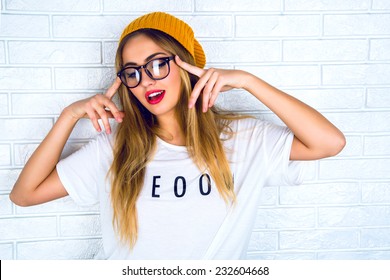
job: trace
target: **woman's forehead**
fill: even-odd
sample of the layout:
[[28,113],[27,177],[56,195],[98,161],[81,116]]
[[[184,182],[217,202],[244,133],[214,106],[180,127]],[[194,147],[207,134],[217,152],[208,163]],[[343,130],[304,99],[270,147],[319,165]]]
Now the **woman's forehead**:
[[166,51],[147,36],[143,34],[138,34],[129,39],[126,43],[123,49],[122,54],[122,58],[124,63],[144,64],[149,57],[154,54],[159,53],[168,55],[170,54]]

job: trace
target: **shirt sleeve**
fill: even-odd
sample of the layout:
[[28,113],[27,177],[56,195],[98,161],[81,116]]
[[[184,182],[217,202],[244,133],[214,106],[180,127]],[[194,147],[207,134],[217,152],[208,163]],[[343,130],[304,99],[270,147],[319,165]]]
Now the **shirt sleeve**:
[[[244,170],[243,174],[252,174],[256,173],[266,185],[294,185],[299,184],[303,181],[304,167],[303,162],[295,161],[290,161],[290,154],[292,143],[294,136],[292,132],[288,127],[277,125],[273,123],[252,118],[247,118],[239,121],[238,126],[239,135],[238,135],[240,146],[239,148],[240,154],[244,154],[245,160],[250,165],[245,165],[251,172]],[[258,178],[253,179],[258,181]]]
[[69,195],[78,205],[87,206],[93,205],[99,202],[99,193],[98,189],[104,184],[108,169],[104,161],[105,155],[110,142],[106,134],[102,133],[97,136],[98,137],[85,145],[80,149],[66,158],[62,159],[56,166],[59,177],[62,183]]
[[268,167],[268,175],[266,185],[297,185],[302,183],[304,175],[304,163],[300,161],[294,161],[290,160],[291,149],[294,136],[293,132],[287,127],[266,122],[264,125],[264,133],[263,137],[264,153]]

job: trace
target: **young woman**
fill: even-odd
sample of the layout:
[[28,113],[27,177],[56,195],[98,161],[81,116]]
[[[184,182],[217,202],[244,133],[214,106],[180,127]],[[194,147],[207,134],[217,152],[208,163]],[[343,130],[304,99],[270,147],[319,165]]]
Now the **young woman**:
[[[249,73],[240,70],[204,69],[205,55],[192,30],[186,23],[166,13],[157,12],[142,16],[128,25],[121,36],[116,57],[118,76],[106,93],[73,103],[64,109],[52,129],[25,165],[10,195],[13,202],[22,206],[34,205],[69,195],[80,205],[100,204],[104,258],[123,259],[232,259],[244,258],[251,232],[262,187],[273,184],[294,184],[302,181],[300,160],[312,160],[337,155],[345,145],[344,135],[317,111]],[[219,113],[214,105],[219,93],[235,88],[245,89],[276,114],[288,127],[283,127],[259,120]],[[77,121],[87,116],[97,131],[102,132],[98,120],[102,121],[105,131],[99,134],[96,139],[69,157],[59,161],[62,150]],[[118,92],[123,112],[110,100]],[[115,118],[118,124],[113,132],[108,118]]]

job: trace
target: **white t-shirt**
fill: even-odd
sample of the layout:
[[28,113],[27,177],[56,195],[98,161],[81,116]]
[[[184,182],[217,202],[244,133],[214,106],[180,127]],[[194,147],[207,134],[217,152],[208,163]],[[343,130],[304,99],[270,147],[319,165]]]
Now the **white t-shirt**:
[[160,139],[157,140],[157,151],[152,161],[147,167],[144,185],[137,202],[139,233],[135,247],[131,250],[125,245],[119,242],[112,225],[112,210],[110,202],[110,183],[106,176],[113,157],[112,150],[113,140],[112,136],[102,133],[94,140],[67,158],[58,162],[57,169],[61,181],[69,194],[78,205],[90,205],[99,203],[103,243],[103,257],[110,259],[238,259],[246,257],[246,251],[255,219],[261,191],[264,185],[297,184],[302,181],[302,163],[289,160],[293,134],[288,128],[250,118],[232,121],[231,128],[235,132],[232,138],[223,142],[234,177],[234,186],[237,197],[236,205],[232,207],[224,202],[215,186],[213,181],[209,184],[207,170],[199,170],[188,155],[186,147],[172,145]]

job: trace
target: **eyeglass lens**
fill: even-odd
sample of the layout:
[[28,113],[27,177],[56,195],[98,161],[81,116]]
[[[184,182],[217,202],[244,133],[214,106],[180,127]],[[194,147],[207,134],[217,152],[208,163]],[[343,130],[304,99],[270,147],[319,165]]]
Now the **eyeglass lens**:
[[[169,61],[165,58],[163,59],[156,59],[149,62],[144,66],[146,74],[152,79],[157,80],[165,78],[169,73]],[[141,77],[141,69],[133,68],[134,67],[124,68],[121,74],[121,80],[129,87],[135,87],[139,84]]]

